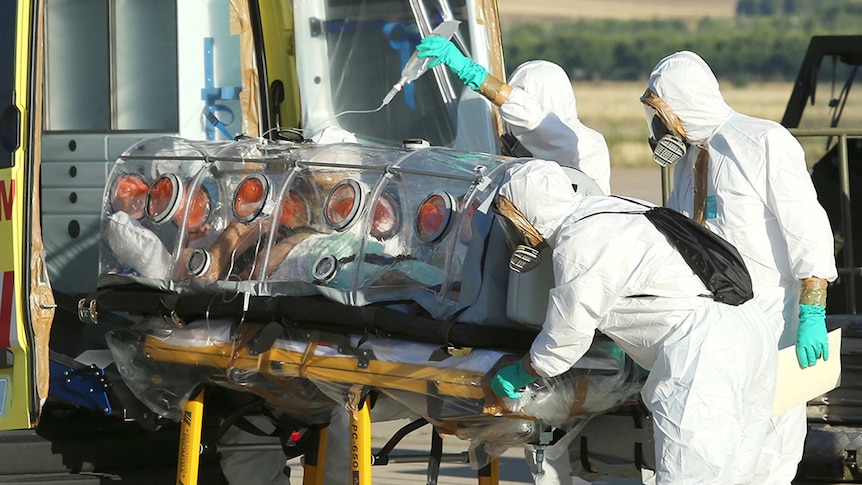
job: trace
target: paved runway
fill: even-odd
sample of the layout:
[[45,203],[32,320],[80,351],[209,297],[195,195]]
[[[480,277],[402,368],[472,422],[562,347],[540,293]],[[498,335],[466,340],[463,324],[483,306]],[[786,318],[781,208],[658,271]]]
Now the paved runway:
[[[405,463],[372,467],[372,478],[374,485],[409,485],[427,482],[427,463]],[[500,485],[532,484],[533,480],[521,448],[511,448],[500,459]],[[437,483],[441,485],[461,485],[477,483],[477,473],[468,464],[456,463],[442,463]],[[431,426],[426,426],[404,438],[393,454],[411,454],[428,453],[431,437]],[[372,424],[372,447],[375,452],[379,451],[393,434],[409,421],[400,420]],[[448,453],[455,454],[467,451],[469,443],[451,436],[444,438],[444,454]],[[298,458],[288,462],[291,466],[291,485],[302,485],[302,469]],[[641,482],[617,478],[603,478],[592,482],[595,485],[632,485]]]
[[661,168],[656,164],[654,167],[632,168],[619,168],[611,170],[611,190],[614,195],[634,197],[657,204],[661,204]]

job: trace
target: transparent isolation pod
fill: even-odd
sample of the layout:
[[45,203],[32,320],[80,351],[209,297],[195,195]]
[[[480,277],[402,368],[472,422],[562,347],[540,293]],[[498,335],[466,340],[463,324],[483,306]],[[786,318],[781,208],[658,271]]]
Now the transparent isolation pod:
[[[520,356],[509,350],[482,347],[496,334],[520,335],[548,299],[542,278],[553,276],[550,261],[519,279],[510,279],[505,237],[490,208],[506,170],[522,161],[432,147],[411,150],[342,143],[324,145],[251,139],[203,145],[170,138],[143,141],[121,157],[111,174],[103,203],[100,286],[133,282],[194,297],[184,301],[206,301],[240,296],[322,296],[326,298],[264,298],[244,301],[282,304],[279,315],[247,312],[179,322],[172,315],[147,318],[132,328],[113,330],[106,339],[122,376],[134,395],[160,416],[178,420],[187,397],[203,383],[244,390],[261,397],[288,415],[308,423],[326,423],[336,405],[344,407],[356,382],[374,389],[442,429],[470,441],[475,464],[508,447],[534,442],[539,430],[536,420],[563,430],[577,429],[591,416],[614,408],[637,393],[645,377],[611,341],[596,342],[582,361],[560,377],[538,380],[517,400],[500,400],[487,392],[487,379],[502,365]],[[398,316],[393,319],[411,338],[399,338],[396,332],[352,334],[343,320],[384,311],[344,313],[348,309],[331,302],[357,306],[374,305]],[[457,324],[477,336],[475,348],[457,348],[423,340],[419,331],[438,323],[441,336]],[[301,318],[312,313],[322,318],[311,327],[301,326]],[[513,319],[507,312],[507,302],[517,302]],[[500,326],[522,326],[515,333]]]
[[172,278],[172,258],[179,238],[183,233],[199,231],[206,223],[217,195],[195,188],[193,182],[197,174],[206,164],[206,157],[224,143],[190,141],[173,137],[160,137],[141,141],[126,151],[118,160],[109,176],[103,197],[100,246],[100,284],[109,283],[113,276],[137,278],[162,284]]
[[343,143],[323,145],[254,139],[201,145],[172,138],[158,138],[131,148],[116,164],[106,196],[103,223],[102,277],[131,277],[155,287],[181,291],[241,290],[254,295],[324,295],[338,302],[355,305],[383,302],[412,301],[437,319],[463,314],[467,321],[506,320],[502,310],[499,319],[487,311],[465,310],[484,299],[488,309],[493,299],[505,297],[505,286],[492,281],[506,279],[506,266],[486,264],[488,253],[505,262],[504,246],[491,241],[495,229],[489,207],[507,166],[517,161],[485,154],[459,152],[443,148],[411,150]]

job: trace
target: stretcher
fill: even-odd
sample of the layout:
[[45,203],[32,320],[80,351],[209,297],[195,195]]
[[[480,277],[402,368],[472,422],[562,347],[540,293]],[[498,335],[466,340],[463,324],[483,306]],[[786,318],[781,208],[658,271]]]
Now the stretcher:
[[[203,388],[215,386],[251,393],[308,429],[325,430],[335,408],[351,409],[353,483],[370,484],[370,465],[388,462],[388,453],[372,455],[368,409],[375,395],[390,399],[434,426],[429,481],[437,472],[443,434],[469,441],[466,457],[487,484],[499,477],[494,458],[512,446],[551,444],[554,430],[571,438],[590,417],[610,410],[635,396],[645,377],[610,340],[600,338],[578,364],[562,376],[536,381],[516,400],[499,398],[490,391],[489,380],[498,368],[524,355],[541,324],[552,274],[549,264],[514,281],[508,270],[506,240],[488,207],[508,167],[520,161],[484,154],[462,153],[440,148],[388,149],[347,144],[321,145],[251,139],[220,143],[202,143],[168,137],[144,140],[121,156],[108,181],[104,197],[100,249],[100,289],[79,303],[79,318],[97,324],[100,313],[119,311],[140,316],[138,325],[110,332],[107,340],[123,380],[135,396],[160,416],[184,423],[179,483],[194,484]],[[589,192],[595,184],[573,169],[573,189]],[[306,467],[320,466],[324,455],[306,456]],[[307,469],[308,484],[321,477],[314,469]]]
[[361,405],[370,394],[379,393],[402,405],[434,425],[436,432],[470,441],[468,461],[482,469],[509,447],[538,443],[542,429],[576,430],[590,417],[618,406],[638,391],[642,379],[630,362],[609,342],[599,341],[577,367],[557,378],[545,380],[527,390],[521,400],[500,399],[489,390],[488,379],[496,369],[520,356],[509,351],[457,347],[366,335],[334,334],[314,329],[317,325],[290,325],[229,320],[197,320],[177,326],[182,320],[174,310],[163,316],[151,316],[130,329],[112,331],[107,338],[125,383],[146,405],[164,417],[184,422],[199,404],[193,397],[204,384],[244,390],[264,399],[283,412],[309,426],[326,426],[336,405],[355,410],[354,418],[361,421]]

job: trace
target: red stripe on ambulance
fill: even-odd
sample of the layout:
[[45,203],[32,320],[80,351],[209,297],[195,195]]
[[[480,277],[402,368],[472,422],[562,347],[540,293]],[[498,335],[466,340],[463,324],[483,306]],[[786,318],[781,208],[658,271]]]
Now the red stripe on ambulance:
[[14,297],[14,272],[4,272],[2,278],[2,287],[0,287],[0,349],[11,348],[11,339]]
[[0,220],[11,220],[15,190],[15,180],[0,180]]

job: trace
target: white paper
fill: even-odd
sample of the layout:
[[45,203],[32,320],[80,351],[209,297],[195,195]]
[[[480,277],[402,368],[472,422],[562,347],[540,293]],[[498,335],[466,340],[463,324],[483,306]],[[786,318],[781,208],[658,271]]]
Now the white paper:
[[797,406],[807,402],[839,386],[840,381],[841,365],[840,351],[841,345],[841,328],[828,333],[829,345],[829,361],[818,360],[816,365],[804,369],[799,366],[795,345],[779,351],[775,399],[773,407],[772,416],[777,416]]

